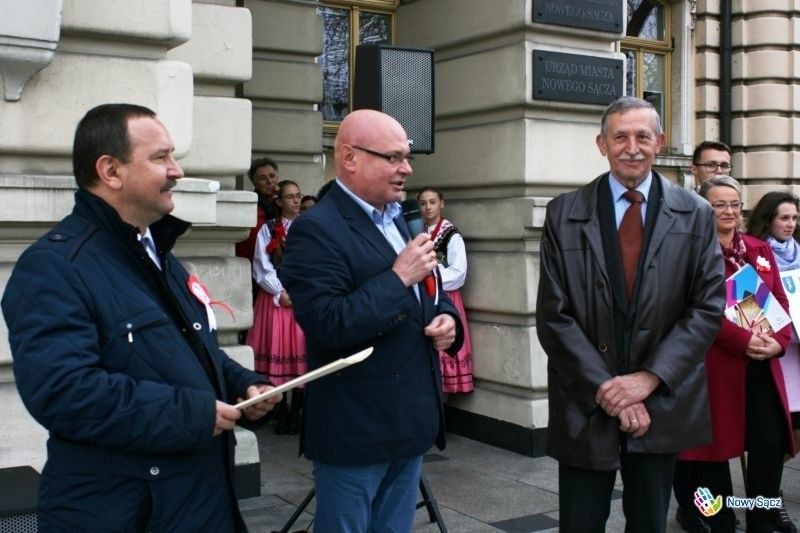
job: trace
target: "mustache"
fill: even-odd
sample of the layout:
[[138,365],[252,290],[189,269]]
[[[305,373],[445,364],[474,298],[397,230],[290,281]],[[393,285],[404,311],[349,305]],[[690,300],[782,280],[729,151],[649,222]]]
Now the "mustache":
[[618,159],[622,161],[641,161],[646,159],[646,158],[643,154],[639,153],[632,156],[620,156]]
[[177,182],[177,180],[175,179],[167,179],[166,183],[164,188],[167,189],[171,190],[172,189],[176,186]]

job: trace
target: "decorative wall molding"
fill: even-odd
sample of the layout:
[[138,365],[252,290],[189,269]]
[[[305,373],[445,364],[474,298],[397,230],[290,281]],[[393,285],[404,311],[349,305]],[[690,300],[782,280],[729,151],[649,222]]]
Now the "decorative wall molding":
[[2,77],[4,90],[3,96],[6,101],[18,101],[27,82],[52,61],[60,36],[62,9],[62,0],[27,0],[23,3],[10,2],[0,5],[0,76]]

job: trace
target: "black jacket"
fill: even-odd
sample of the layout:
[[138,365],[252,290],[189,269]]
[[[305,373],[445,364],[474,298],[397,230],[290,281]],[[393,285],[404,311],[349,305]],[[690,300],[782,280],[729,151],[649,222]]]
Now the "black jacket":
[[151,227],[163,268],[163,275],[149,259],[137,239],[137,229],[121,220],[115,210],[93,194],[78,190],[74,211],[21,255],[1,300],[12,350],[16,382],[23,401],[36,420],[49,430],[48,458],[40,481],[39,526],[54,529],[109,531],[143,529],[148,522],[153,530],[244,530],[230,482],[233,465],[234,438],[231,431],[213,439],[217,398],[232,402],[251,385],[264,379],[239,365],[219,349],[215,331],[210,329],[205,306],[188,290],[188,273],[170,251],[176,239],[190,225],[169,216]]

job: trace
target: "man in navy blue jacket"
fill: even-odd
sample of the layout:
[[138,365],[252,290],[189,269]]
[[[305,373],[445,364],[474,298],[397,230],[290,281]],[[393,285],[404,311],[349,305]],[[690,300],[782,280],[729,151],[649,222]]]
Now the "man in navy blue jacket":
[[[77,127],[73,149],[73,166],[78,185],[73,212],[20,256],[1,301],[14,361],[15,378],[21,398],[34,418],[49,430],[48,456],[40,481],[38,524],[41,530],[76,531],[246,531],[234,496],[232,481],[234,444],[232,429],[242,413],[228,403],[269,389],[263,378],[232,361],[218,346],[215,321],[209,297],[199,280],[189,275],[169,250],[190,225],[169,215],[173,208],[171,189],[184,172],[173,157],[174,146],[165,127],[148,108],[126,104],[104,104],[89,111]],[[243,416],[250,421],[262,418],[280,396],[247,408]]]
[[423,455],[435,441],[441,448],[445,444],[438,349],[457,353],[463,339],[456,308],[440,289],[429,294],[422,282],[438,265],[429,236],[422,234],[410,240],[398,206],[407,176],[411,174],[408,139],[401,125],[388,115],[370,109],[351,112],[341,124],[334,146],[338,179],[322,200],[292,224],[280,276],[291,297],[296,317],[306,334],[308,365],[311,370],[372,345],[375,352],[364,362],[307,384],[306,413],[301,450],[313,461],[316,495],[315,529],[328,533],[379,531],[408,532],[412,527]]

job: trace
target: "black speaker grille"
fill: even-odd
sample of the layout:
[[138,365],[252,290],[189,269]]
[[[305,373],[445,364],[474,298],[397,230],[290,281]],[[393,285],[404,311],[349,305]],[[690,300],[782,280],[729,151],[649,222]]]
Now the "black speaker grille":
[[409,139],[413,143],[410,147],[412,153],[432,153],[434,149],[434,89],[433,50],[396,47],[385,45],[359,45],[357,49],[353,109],[376,109],[388,114],[398,120],[405,129]]
[[34,533],[38,532],[38,528],[37,515],[34,513],[27,513],[25,514],[21,514],[0,516],[0,533]]
[[431,92],[433,85],[432,53],[428,50],[396,49],[383,48],[381,52],[381,100],[384,112],[392,116],[405,126],[409,139],[413,142],[411,147],[414,152],[429,153],[433,151],[432,134],[433,100]]

